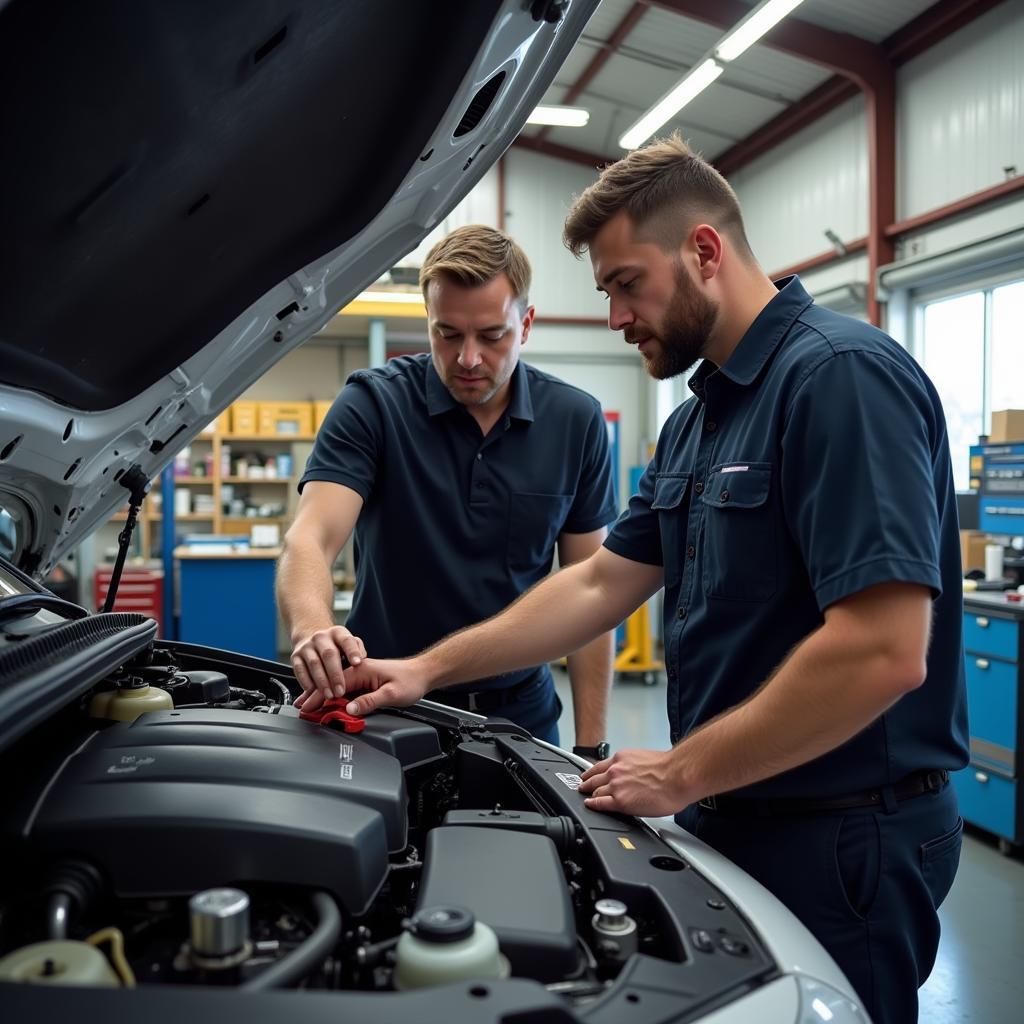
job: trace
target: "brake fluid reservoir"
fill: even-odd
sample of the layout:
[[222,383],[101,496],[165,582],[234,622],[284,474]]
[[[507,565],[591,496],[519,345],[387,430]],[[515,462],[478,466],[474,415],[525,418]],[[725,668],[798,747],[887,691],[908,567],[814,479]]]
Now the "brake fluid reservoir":
[[93,697],[90,703],[90,715],[122,722],[133,722],[142,714],[149,711],[166,710],[173,710],[173,699],[166,690],[150,686],[140,677],[130,677],[121,681],[117,690],[110,693],[101,693]]
[[476,921],[472,912],[464,908],[452,906],[435,906],[418,911],[412,919],[410,927],[400,938],[396,952],[395,986],[400,989],[413,989],[470,979],[507,977],[508,963],[500,953],[496,935],[487,925]]
[[87,943],[65,940],[53,940],[25,946],[5,956],[0,962],[0,981],[40,984],[104,987],[117,987],[121,983],[103,953]]

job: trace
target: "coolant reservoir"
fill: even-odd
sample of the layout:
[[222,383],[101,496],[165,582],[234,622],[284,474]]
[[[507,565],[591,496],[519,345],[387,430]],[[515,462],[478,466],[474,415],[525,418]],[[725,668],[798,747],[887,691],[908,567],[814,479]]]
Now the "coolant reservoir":
[[150,686],[140,677],[130,677],[121,682],[117,691],[96,694],[90,702],[89,712],[92,717],[110,719],[123,722],[133,722],[142,714],[149,711],[173,710],[173,699],[166,690]]
[[412,919],[410,930],[402,935],[397,945],[395,983],[398,989],[413,989],[471,979],[506,977],[508,973],[508,963],[500,953],[496,934],[486,925],[476,921],[472,912],[464,908],[449,906],[435,906],[418,911]]
[[116,987],[121,983],[103,953],[87,943],[65,940],[52,940],[23,947],[9,954],[0,961],[0,981],[40,984],[104,987]]

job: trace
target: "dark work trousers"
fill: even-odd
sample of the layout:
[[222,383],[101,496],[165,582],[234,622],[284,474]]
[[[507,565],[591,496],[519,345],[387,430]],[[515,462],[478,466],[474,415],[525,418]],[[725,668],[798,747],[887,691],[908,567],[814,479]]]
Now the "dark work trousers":
[[[475,713],[506,719],[526,729],[535,737],[558,746],[559,740],[558,721],[562,710],[562,706],[549,671],[540,672],[537,682],[528,686],[511,701],[493,708],[482,708]],[[444,689],[428,695],[430,699],[446,704]],[[460,702],[452,700],[452,706],[459,707]]]
[[507,719],[526,729],[535,737],[555,745],[559,744],[558,720],[563,708],[549,673],[542,684],[531,688],[511,703],[503,705],[489,714]]
[[675,818],[680,825],[748,872],[781,900],[819,940],[851,982],[875,1024],[911,1024],[918,1020],[918,991],[934,965],[940,932],[937,910],[952,885],[959,861],[963,828],[953,787],[949,783],[940,791],[921,795],[893,806],[891,813],[870,808],[795,816],[738,815],[691,806]]

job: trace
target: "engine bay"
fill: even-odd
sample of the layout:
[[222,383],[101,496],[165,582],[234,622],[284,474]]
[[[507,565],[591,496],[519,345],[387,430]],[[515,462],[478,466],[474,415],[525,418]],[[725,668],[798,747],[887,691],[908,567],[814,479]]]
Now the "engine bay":
[[[641,820],[589,811],[580,795],[577,763],[508,722],[459,712],[431,702],[370,716],[359,733],[304,720],[291,704],[295,682],[277,665],[223,652],[158,641],[20,738],[0,756],[6,779],[18,780],[0,820],[0,986],[25,1017],[74,985],[98,1013],[116,1013],[129,997],[156,1019],[214,1019],[222,992],[298,989],[324,998],[302,1004],[313,1014],[352,1013],[352,1020],[394,1020],[414,994],[417,1020],[450,1018],[455,999],[461,1019],[499,1019],[502,1007],[552,1020],[666,1019],[695,1019],[775,977],[778,972],[754,930],[724,895]],[[127,715],[117,706],[149,696],[156,702]]]

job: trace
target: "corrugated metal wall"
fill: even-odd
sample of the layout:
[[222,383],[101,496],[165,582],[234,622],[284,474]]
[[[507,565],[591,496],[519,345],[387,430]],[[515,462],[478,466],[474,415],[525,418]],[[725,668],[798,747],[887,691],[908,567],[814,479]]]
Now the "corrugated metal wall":
[[866,131],[863,99],[856,97],[760,159],[736,172],[730,179],[739,196],[751,244],[761,265],[769,274],[829,249],[831,244],[824,233],[828,228],[846,242],[867,234],[867,164]]
[[1024,174],[1024,5],[1017,0],[997,7],[900,69],[898,76],[898,138],[897,209],[899,219],[911,217],[1001,182],[1007,175],[1004,168],[1012,166]]

